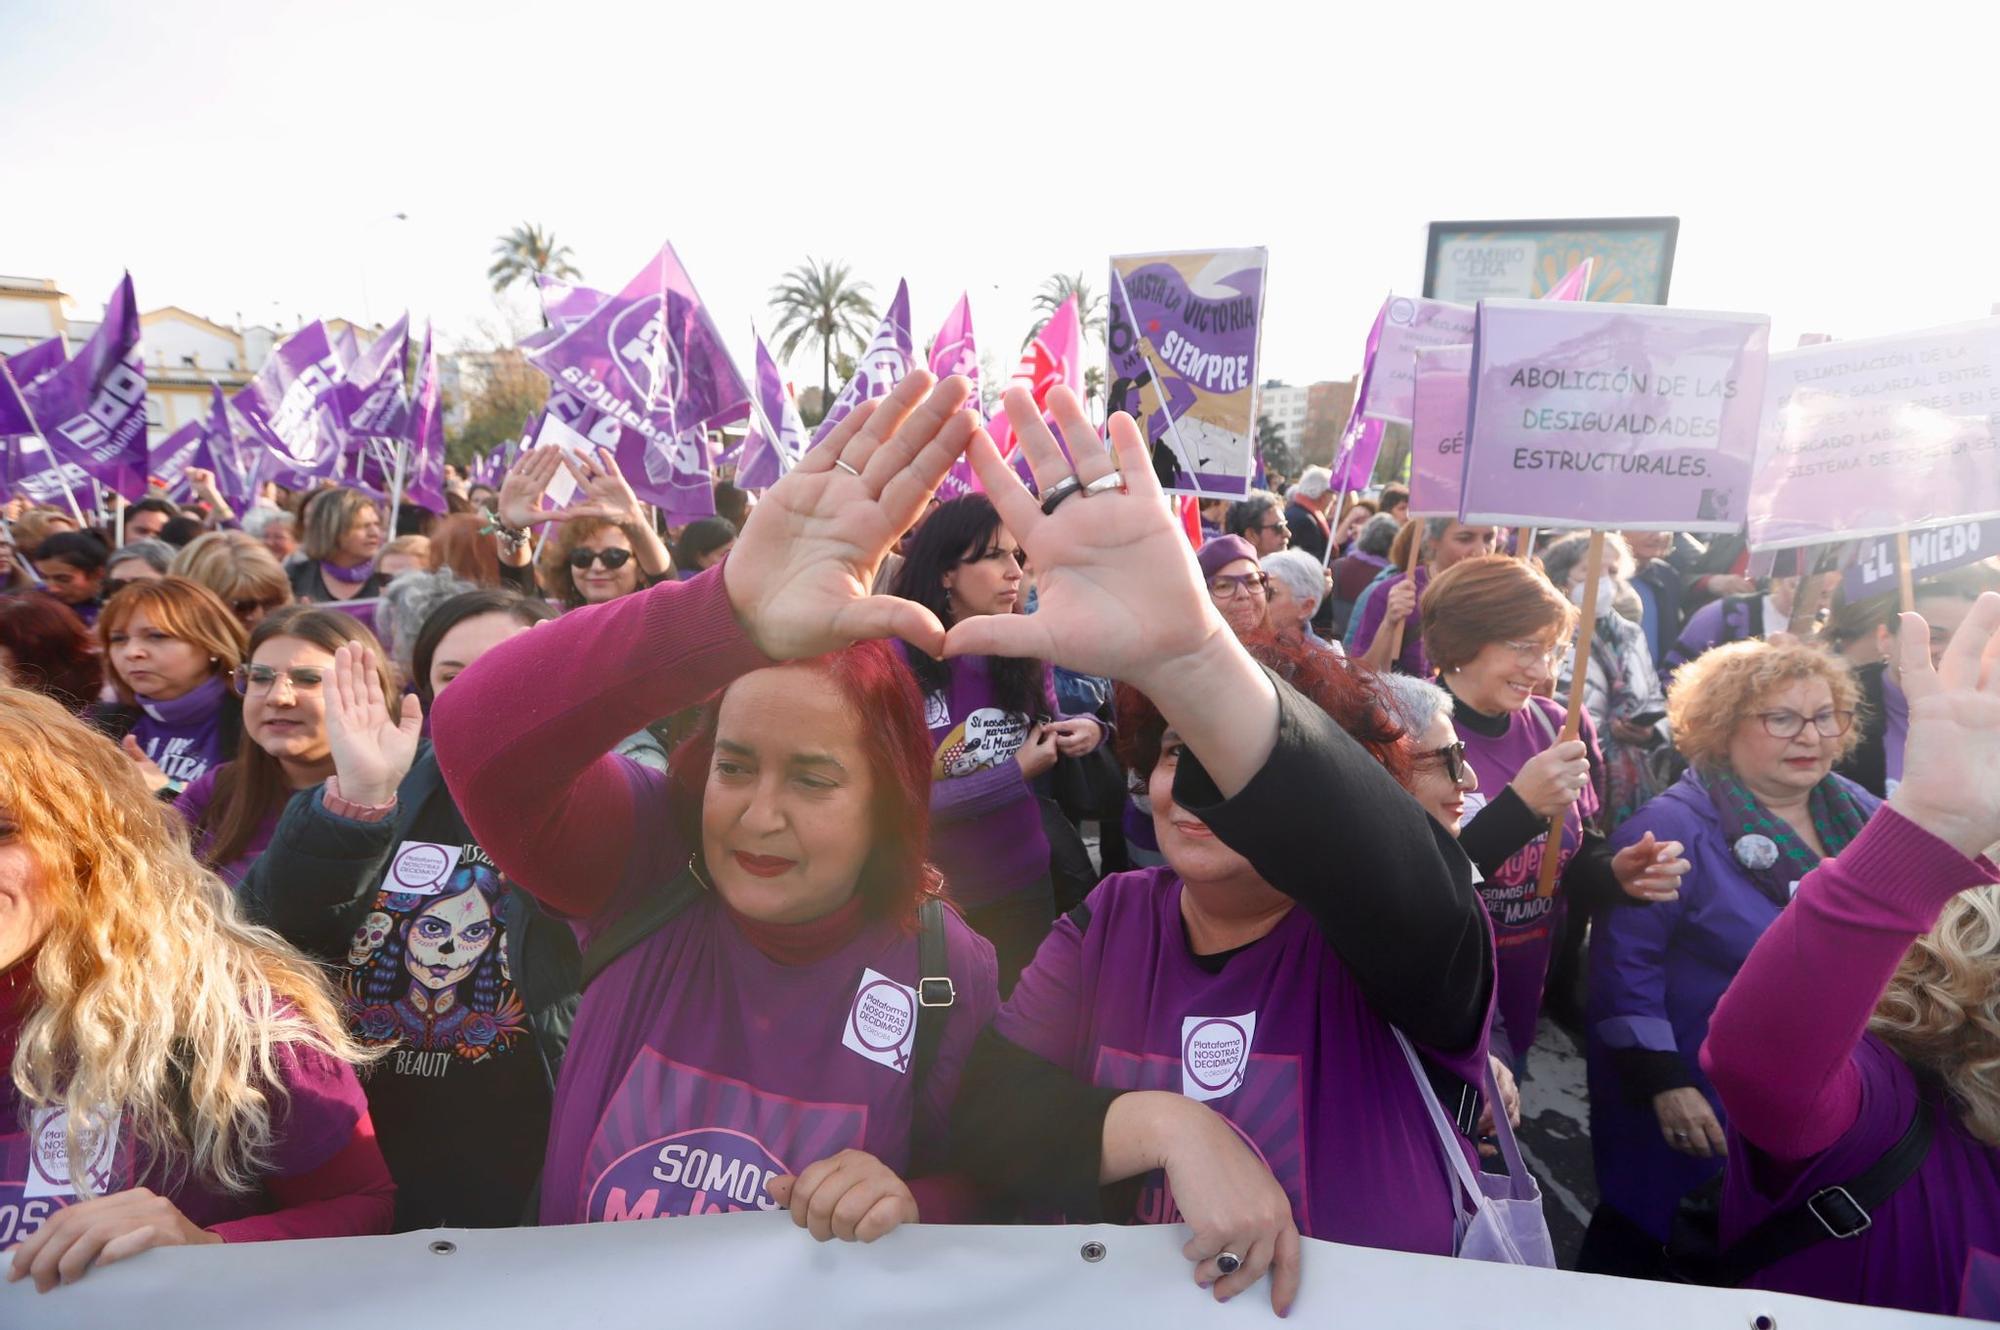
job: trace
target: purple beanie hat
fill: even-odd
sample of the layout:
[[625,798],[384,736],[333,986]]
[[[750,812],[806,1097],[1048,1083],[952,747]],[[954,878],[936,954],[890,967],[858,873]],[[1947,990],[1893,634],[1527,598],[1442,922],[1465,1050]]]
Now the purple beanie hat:
[[1256,564],[1257,556],[1252,546],[1239,535],[1223,535],[1211,539],[1200,548],[1197,557],[1204,579],[1211,579],[1223,568],[1233,562],[1247,559]]

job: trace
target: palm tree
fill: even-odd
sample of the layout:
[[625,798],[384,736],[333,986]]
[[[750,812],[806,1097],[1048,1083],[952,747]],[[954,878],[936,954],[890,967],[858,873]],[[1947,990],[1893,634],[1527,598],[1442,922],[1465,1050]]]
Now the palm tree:
[[877,312],[867,294],[868,284],[853,281],[849,265],[825,263],[809,258],[806,263],[787,272],[770,293],[770,304],[777,318],[772,334],[780,340],[776,353],[786,361],[803,346],[818,346],[822,357],[822,401],[831,403],[831,380],[835,359],[850,347],[855,354],[865,350]]
[[541,275],[564,281],[576,281],[582,276],[571,262],[573,256],[569,246],[558,244],[553,233],[544,233],[539,226],[523,223],[497,240],[493,248],[495,259],[487,273],[496,294],[521,281],[532,282]]
[[1032,306],[1040,315],[1022,342],[1024,350],[1041,331],[1047,322],[1070,296],[1076,296],[1077,310],[1085,335],[1094,335],[1101,341],[1105,334],[1107,319],[1105,296],[1094,292],[1082,272],[1073,275],[1058,273],[1046,278],[1040,291],[1033,299]]

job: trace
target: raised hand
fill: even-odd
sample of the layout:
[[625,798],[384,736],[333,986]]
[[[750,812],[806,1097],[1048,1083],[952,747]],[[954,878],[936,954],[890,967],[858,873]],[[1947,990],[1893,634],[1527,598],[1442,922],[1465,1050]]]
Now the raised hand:
[[128,734],[120,741],[120,747],[127,758],[131,761],[145,783],[149,792],[157,794],[170,783],[165,773],[145,752],[134,737]]
[[498,492],[496,517],[507,526],[521,531],[537,523],[560,520],[572,515],[569,509],[543,510],[540,502],[550,483],[565,464],[565,454],[560,447],[544,446],[523,451],[505,474]]
[[623,476],[613,452],[600,447],[595,458],[562,452],[563,462],[577,478],[580,498],[565,510],[567,517],[599,517],[623,527],[648,525],[645,512],[637,496]]
[[378,805],[390,803],[414,761],[421,735],[421,708],[415,696],[402,696],[397,715],[389,711],[372,649],[348,643],[335,650],[332,674],[325,691],[326,728],[342,797],[357,804]]
[[976,427],[971,414],[961,410],[971,387],[956,375],[940,383],[920,370],[905,377],[886,397],[861,404],[757,503],[723,566],[724,583],[737,618],[758,648],[776,660],[820,655],[862,639],[896,636],[935,656],[945,651],[945,631],[934,613],[907,600],[868,594],[883,555],[918,516]]
[[1901,814],[1971,858],[2000,840],[2000,594],[1989,592],[1980,597],[1933,667],[1927,624],[1918,613],[1900,615],[1899,644],[1903,689],[1909,700],[1909,727],[1902,782],[1887,801]]

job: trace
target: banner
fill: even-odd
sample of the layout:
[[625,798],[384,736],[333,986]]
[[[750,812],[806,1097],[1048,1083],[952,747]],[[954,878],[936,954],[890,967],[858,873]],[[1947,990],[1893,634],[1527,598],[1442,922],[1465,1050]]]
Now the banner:
[[5,364],[19,389],[25,394],[45,381],[66,363],[67,355],[63,337],[58,336],[49,338],[5,359]]
[[[1065,455],[1070,457],[1070,446],[1057,422],[1047,413],[1047,399],[1054,386],[1066,386],[1081,399],[1084,392],[1082,373],[1082,329],[1074,294],[1066,299],[1032,337],[1006,387],[1026,388]],[[987,423],[988,432],[1001,456],[1011,458],[1017,474],[1032,488],[1034,481],[1025,453],[1018,449],[1011,422],[1004,410],[997,410]]]
[[1418,349],[1415,359],[1408,514],[1414,518],[1458,515],[1468,426],[1473,348],[1468,344]]
[[756,397],[750,425],[738,463],[736,484],[743,489],[762,490],[774,484],[802,458],[810,442],[795,401],[786,392],[777,366],[768,348],[753,326],[756,382]]
[[25,391],[24,400],[56,458],[72,463],[133,502],[145,496],[147,455],[146,382],[141,344],[142,331],[131,278],[127,272],[109,299],[102,324],[69,361]]
[[309,487],[318,478],[332,476],[340,460],[346,436],[339,426],[338,391],[347,379],[322,322],[314,320],[277,346],[250,384],[230,399],[279,468],[269,477],[295,488]]
[[[635,494],[680,519],[714,514],[707,428],[711,422],[740,418],[751,396],[683,265],[669,242],[639,274],[580,321],[549,343],[525,348],[526,357],[577,402],[620,426],[617,460]],[[596,422],[577,428],[596,438]]]
[[427,324],[425,341],[422,349],[416,401],[401,442],[404,449],[404,491],[408,502],[441,516],[449,512],[443,488],[445,448],[438,368],[431,327]]
[[1240,498],[1249,491],[1253,462],[1256,368],[1267,255],[1261,248],[1117,256],[1110,262],[1108,411],[1125,411],[1141,422],[1163,487],[1211,498]]
[[[976,344],[967,293],[962,293],[931,344],[928,369],[940,382],[953,375],[965,376],[974,387],[963,409],[974,411],[976,420],[983,417],[983,406],[978,386],[979,378]],[[947,501],[981,489],[969,461],[961,457],[953,463],[937,490],[938,500]]]
[[1461,495],[1463,522],[1571,528],[1614,528],[1726,533],[1740,529],[1744,515],[1768,350],[1769,320],[1765,316],[1567,302],[1492,300],[1480,303],[1475,337],[1470,424]]
[[1427,297],[1469,304],[1484,299],[1542,297],[1588,261],[1594,261],[1586,292],[1572,298],[1604,303],[1666,304],[1678,232],[1678,217],[1616,219],[1438,222],[1430,223],[1423,293]]
[[1894,336],[1814,345],[1771,355],[1749,509],[1749,543],[1753,549],[1771,549],[2000,517],[2000,318]]
[[37,432],[27,406],[3,358],[0,358],[0,441]]
[[[1913,578],[1919,580],[2000,555],[2000,520],[1949,524],[1909,533],[1909,555]],[[1881,536],[1858,541],[1848,555],[1843,575],[1843,593],[1848,602],[1896,590],[1899,582],[1895,537]]]
[[1416,352],[1423,348],[1468,344],[1472,339],[1476,308],[1434,300],[1392,296],[1384,307],[1374,360],[1358,410],[1367,418],[1411,425]]
[[826,1330],[945,1327],[992,1330],[1128,1324],[1163,1330],[1185,1327],[1531,1327],[1541,1330],[1749,1330],[1946,1330],[1953,1321],[1768,1292],[1640,1281],[1303,1241],[1300,1293],[1285,1323],[1274,1319],[1265,1282],[1221,1306],[1194,1286],[1182,1226],[904,1226],[872,1244],[816,1243],[786,1215],[748,1212],[689,1219],[484,1230],[436,1230],[378,1237],[161,1247],[89,1272],[78,1281],[38,1295],[31,1281],[0,1285],[0,1324],[18,1330],[145,1324],[211,1330],[346,1330],[401,1322],[432,1330],[548,1330],[576,1326],[785,1326],[806,1322]]
[[73,462],[57,463],[47,444],[38,436],[28,435],[13,439],[9,445],[9,485],[12,491],[25,495],[36,503],[67,507],[72,494],[88,501],[92,478]]
[[811,443],[818,444],[862,401],[884,396],[908,373],[914,362],[907,282],[903,279],[869,346],[858,362],[853,376],[843,388],[814,431]]

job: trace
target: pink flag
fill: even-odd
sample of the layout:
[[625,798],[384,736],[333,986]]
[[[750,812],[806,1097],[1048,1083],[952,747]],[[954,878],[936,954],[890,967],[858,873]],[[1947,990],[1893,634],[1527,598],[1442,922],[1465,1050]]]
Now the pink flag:
[[[972,381],[974,389],[964,408],[978,413],[981,405],[977,389],[978,369],[975,339],[967,295],[962,294],[944,322],[931,346],[928,369],[941,381],[952,375],[962,375]],[[978,482],[969,462],[961,457],[954,464],[938,488],[938,498],[949,501],[980,489]]]
[[1581,301],[1586,299],[1594,268],[1594,257],[1586,257],[1582,262],[1572,269],[1543,295],[1541,299],[1555,301]]
[[[1045,410],[1048,393],[1057,385],[1067,386],[1081,398],[1083,392],[1082,331],[1074,295],[1062,304],[1026,348],[1008,386],[1029,388],[1036,406]],[[1011,425],[1003,411],[998,411],[988,423],[988,432],[1004,458],[1016,452]],[[1015,465],[1025,478],[1028,474],[1024,458],[1016,457]],[[1050,427],[1061,443],[1061,433],[1050,420]]]

